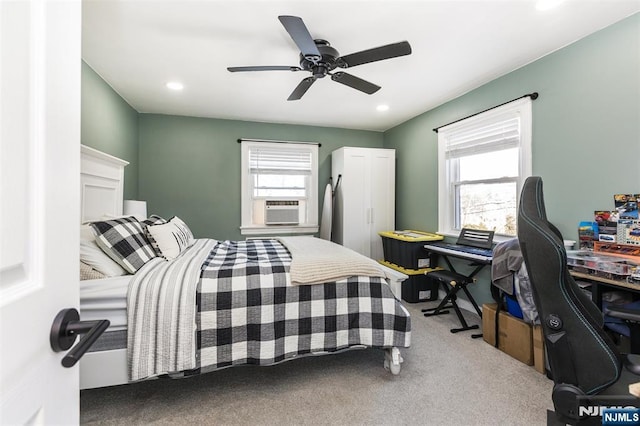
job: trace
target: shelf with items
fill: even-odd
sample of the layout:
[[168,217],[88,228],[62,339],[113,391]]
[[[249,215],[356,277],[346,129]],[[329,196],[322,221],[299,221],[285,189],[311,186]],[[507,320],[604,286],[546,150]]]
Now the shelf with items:
[[589,251],[585,250],[567,251],[567,261],[568,265],[573,271],[585,274],[592,275],[617,281],[623,281],[636,282],[640,284],[640,256],[633,255],[636,251],[640,252],[640,248],[630,246],[626,246],[612,243],[594,242],[594,251]]
[[640,246],[632,245],[619,244],[607,242],[596,241],[594,244],[594,253],[605,253],[618,256],[625,257],[640,263]]

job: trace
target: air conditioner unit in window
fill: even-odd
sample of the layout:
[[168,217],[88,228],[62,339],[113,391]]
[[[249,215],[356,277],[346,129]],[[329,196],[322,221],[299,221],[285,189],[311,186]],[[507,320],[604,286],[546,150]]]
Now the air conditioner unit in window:
[[299,201],[295,200],[267,200],[265,206],[265,225],[295,225],[299,224]]

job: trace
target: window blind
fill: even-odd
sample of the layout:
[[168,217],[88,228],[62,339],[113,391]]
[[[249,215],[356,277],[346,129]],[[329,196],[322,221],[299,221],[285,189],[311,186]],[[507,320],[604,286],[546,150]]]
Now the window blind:
[[281,148],[251,147],[249,154],[249,166],[251,173],[256,173],[267,174],[271,173],[286,174],[311,174],[312,170],[312,153],[310,149],[306,148],[283,147]]
[[494,121],[485,125],[475,126],[471,129],[464,129],[454,130],[446,136],[447,138],[445,150],[445,157],[449,159],[484,153],[494,151],[518,147],[520,143],[520,116],[511,116],[497,122]]

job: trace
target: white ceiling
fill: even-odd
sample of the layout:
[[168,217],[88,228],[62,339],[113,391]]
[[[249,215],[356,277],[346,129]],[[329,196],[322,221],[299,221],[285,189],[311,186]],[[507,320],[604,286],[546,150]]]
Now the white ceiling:
[[[553,10],[542,12],[536,9],[534,0],[472,1],[439,0],[331,1],[300,0],[294,1],[232,1],[85,0],[83,4],[83,59],[138,112],[324,126],[383,131],[424,112],[639,11],[640,0],[582,0],[566,1]],[[412,55],[351,67],[348,72],[383,87],[376,94],[368,95],[325,78],[316,82],[300,101],[286,101],[288,96],[307,73],[282,71],[231,73],[225,67],[251,65],[298,65],[298,48],[278,20],[279,15],[300,15],[314,38],[326,39],[343,55],[404,40],[410,41]],[[183,92],[171,92],[164,85],[172,79],[184,83]],[[387,104],[391,108],[383,113],[375,110],[378,104]]]

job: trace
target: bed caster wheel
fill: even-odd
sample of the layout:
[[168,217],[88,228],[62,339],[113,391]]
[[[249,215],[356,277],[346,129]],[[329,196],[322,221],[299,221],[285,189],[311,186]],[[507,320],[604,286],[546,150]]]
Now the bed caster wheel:
[[401,370],[401,364],[403,361],[398,348],[394,347],[386,350],[385,353],[384,368],[389,371],[394,375],[398,375]]
[[401,365],[397,364],[390,364],[388,360],[385,360],[384,363],[384,367],[386,370],[391,372],[391,374],[396,375],[398,375],[400,373],[401,369]]

